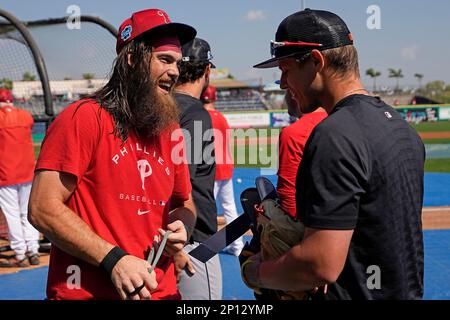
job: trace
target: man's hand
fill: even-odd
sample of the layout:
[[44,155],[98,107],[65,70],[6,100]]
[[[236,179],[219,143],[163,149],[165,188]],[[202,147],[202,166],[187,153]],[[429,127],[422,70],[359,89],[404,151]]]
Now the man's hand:
[[[170,230],[172,233],[168,236],[166,246],[165,244],[164,253],[169,256],[174,256],[178,252],[182,250],[184,246],[187,241],[187,232],[185,227],[182,221],[177,220],[167,225],[167,230]],[[166,231],[162,229],[158,229],[160,234],[163,238],[166,232]]]
[[111,276],[112,281],[116,288],[120,296],[124,300],[147,300],[151,298],[151,292],[155,291],[158,285],[156,278],[156,274],[154,271],[149,273],[150,264],[146,261],[131,255],[127,255],[120,259],[113,269]]
[[189,256],[182,250],[178,252],[173,256],[175,269],[175,274],[178,282],[181,273],[183,270],[188,269],[186,270],[192,274],[196,273],[195,272],[195,270]]
[[259,274],[259,269],[262,261],[261,258],[261,253],[257,253],[246,260],[241,266],[241,276],[244,282],[249,288],[254,290],[255,292],[261,294],[259,289],[261,286]]

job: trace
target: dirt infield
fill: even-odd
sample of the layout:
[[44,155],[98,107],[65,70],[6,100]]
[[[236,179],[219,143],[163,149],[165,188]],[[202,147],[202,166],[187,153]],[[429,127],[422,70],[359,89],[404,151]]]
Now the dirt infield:
[[[424,230],[439,230],[450,229],[450,206],[446,207],[427,207],[423,209],[422,220]],[[42,267],[48,265],[49,258],[49,254],[45,253],[41,255],[41,264],[38,266],[31,266],[27,268],[0,268],[0,274],[7,274],[14,273],[18,272],[22,270],[27,270]],[[225,218],[221,215],[218,219],[219,230],[225,226]],[[1,256],[10,256],[14,253],[10,251],[6,252],[0,253]],[[0,247],[4,246],[8,244],[8,242],[4,240],[0,240]],[[246,234],[251,236],[251,231]]]
[[[16,273],[23,270],[29,270],[42,267],[44,266],[48,266],[49,262],[50,255],[47,253],[41,253],[40,256],[40,260],[41,264],[36,266],[30,266],[26,268],[0,268],[0,275],[5,274],[9,274]],[[1,253],[1,257],[8,256],[12,256],[13,252],[11,251],[7,251],[9,252],[5,252]],[[4,245],[0,243],[0,246]]]
[[439,230],[450,229],[450,207],[425,207],[422,212],[422,221],[424,230]]
[[443,139],[450,138],[450,132],[421,132],[423,133],[419,133],[420,137],[423,139]]

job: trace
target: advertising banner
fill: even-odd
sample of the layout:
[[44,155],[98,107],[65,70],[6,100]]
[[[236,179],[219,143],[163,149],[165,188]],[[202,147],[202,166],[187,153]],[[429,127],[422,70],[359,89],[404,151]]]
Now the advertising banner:
[[438,121],[439,119],[438,107],[426,107],[422,108],[398,108],[397,110],[402,116],[405,120],[411,123],[429,122]]
[[268,112],[256,113],[228,113],[224,114],[231,128],[241,128],[262,127],[269,127],[271,123],[270,113]]
[[271,115],[271,127],[276,128],[280,128],[285,127],[291,124],[291,119],[290,115],[286,112],[272,112]]
[[441,107],[439,110],[439,120],[450,120],[450,107]]

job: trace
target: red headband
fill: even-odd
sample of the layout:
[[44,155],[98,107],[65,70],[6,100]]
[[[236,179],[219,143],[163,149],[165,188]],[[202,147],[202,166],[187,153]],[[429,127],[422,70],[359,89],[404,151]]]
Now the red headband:
[[181,48],[180,42],[178,38],[179,37],[171,36],[167,36],[165,37],[157,38],[152,41],[153,50],[154,52],[165,51],[174,51],[181,54],[182,53]]

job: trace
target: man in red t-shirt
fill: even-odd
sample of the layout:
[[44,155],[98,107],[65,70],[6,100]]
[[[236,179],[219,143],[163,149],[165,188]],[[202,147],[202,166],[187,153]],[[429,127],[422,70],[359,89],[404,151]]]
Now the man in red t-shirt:
[[[181,45],[193,39],[196,33],[195,29],[184,24],[172,23],[164,10],[150,9],[135,13],[120,25],[116,47],[117,56],[111,77],[105,86],[90,96],[67,107],[52,123],[45,138],[37,164],[30,201],[29,220],[53,242],[47,285],[47,298],[52,299],[179,299],[172,256],[183,248],[195,223],[195,209],[192,201],[188,169],[185,161],[183,136],[177,126],[177,108],[172,96],[172,90],[179,74],[178,63],[181,59]],[[165,253],[158,262],[151,265],[148,260],[151,249],[164,248]]]
[[279,162],[277,190],[281,203],[282,208],[293,217],[297,218],[296,207],[296,177],[299,166],[303,156],[305,145],[309,137],[316,125],[326,118],[327,114],[324,109],[320,108],[311,113],[303,114],[297,104],[292,98],[290,91],[287,90],[285,98],[289,115],[299,119],[283,129],[280,134],[279,141]]
[[39,233],[28,221],[28,202],[35,163],[35,159],[31,133],[34,121],[30,113],[24,110],[13,108],[13,96],[10,90],[0,88],[0,206],[5,216],[8,226],[9,239],[11,248],[16,254],[13,258],[0,260],[0,267],[25,267],[31,264],[36,265],[40,264],[38,251],[39,247]]
[[[230,148],[231,129],[225,117],[220,112],[215,109],[214,104],[217,99],[216,88],[210,85],[206,88],[202,94],[201,99],[204,105],[211,117],[214,133],[214,142],[216,165],[216,172],[214,190],[215,199],[219,200],[227,225],[238,217],[234,196],[232,176],[233,178],[233,160]],[[225,249],[226,252],[238,257],[244,246],[242,236]]]

